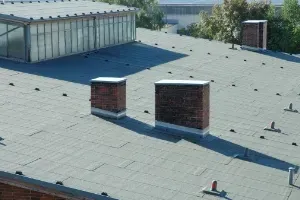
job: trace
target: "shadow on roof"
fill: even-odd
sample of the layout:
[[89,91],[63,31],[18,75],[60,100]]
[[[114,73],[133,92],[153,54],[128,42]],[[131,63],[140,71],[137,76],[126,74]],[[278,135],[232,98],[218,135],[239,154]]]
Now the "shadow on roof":
[[170,142],[176,143],[180,141],[182,139],[179,137],[173,136],[168,134],[164,134],[164,133],[160,131],[155,129],[155,127],[135,119],[128,116],[126,116],[121,120],[117,120],[102,118],[113,123],[116,125],[120,126],[129,130],[133,131],[138,134],[151,137],[158,139],[164,140]]
[[6,60],[0,60],[0,67],[16,71],[52,78],[82,84],[88,84],[91,79],[103,76],[104,77],[122,77],[133,74],[146,69],[165,63],[185,57],[186,55],[154,47],[141,43],[136,42],[117,46],[103,49],[93,52],[50,60],[38,63],[22,63]]
[[7,146],[5,144],[1,142],[1,141],[5,140],[1,137],[0,138],[0,145]]
[[[236,144],[218,137],[212,136],[214,135],[210,135],[206,138],[198,143],[201,146],[211,150],[217,152],[226,156],[232,157],[236,154],[238,154],[243,155],[246,147],[238,144]],[[289,167],[295,167],[295,171],[297,174],[298,170],[298,166],[295,165],[273,157],[253,150],[249,149],[249,156],[251,160],[248,162],[252,162],[256,164],[280,170],[287,171]]]
[[287,54],[288,53],[278,52],[266,51],[264,52],[260,52],[261,54],[273,57],[279,59],[287,61],[296,63],[300,63],[300,56]]

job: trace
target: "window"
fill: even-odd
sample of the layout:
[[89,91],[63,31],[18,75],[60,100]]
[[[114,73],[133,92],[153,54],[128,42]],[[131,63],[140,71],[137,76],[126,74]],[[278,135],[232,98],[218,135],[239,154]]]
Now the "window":
[[127,27],[127,41],[131,41],[132,29],[132,25],[131,14],[128,14],[127,17],[127,22],[128,20]]

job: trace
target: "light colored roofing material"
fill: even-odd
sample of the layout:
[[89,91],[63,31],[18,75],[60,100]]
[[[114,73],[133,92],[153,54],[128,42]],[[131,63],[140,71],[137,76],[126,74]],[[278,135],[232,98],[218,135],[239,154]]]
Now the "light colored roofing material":
[[55,1],[51,0],[47,2],[44,1],[38,2],[35,1],[31,3],[27,2],[22,3],[20,2],[16,2],[13,4],[9,2],[0,5],[0,18],[8,17],[12,19],[16,18],[21,20],[28,21],[31,17],[35,20],[40,20],[42,16],[44,20],[50,20],[60,18],[67,18],[80,16],[85,17],[92,15],[104,14],[105,12],[110,13],[111,11],[114,13],[119,12],[130,11],[134,11],[136,8],[131,8],[124,6],[105,3],[85,0],[59,0]]
[[154,83],[157,85],[205,85],[209,83],[209,81],[204,81],[188,80],[161,80],[157,82]]
[[[226,192],[226,199],[261,200],[294,200],[299,198],[299,189],[288,185],[288,167],[300,165],[300,146],[292,146],[293,141],[300,145],[300,114],[283,111],[291,102],[298,111],[300,107],[300,59],[288,54],[267,52],[263,54],[239,50],[230,50],[231,45],[212,41],[146,30],[138,28],[137,33],[139,42],[100,50],[98,53],[89,54],[87,58],[77,55],[35,64],[25,64],[2,60],[0,62],[0,143],[0,169],[13,173],[19,169],[26,176],[53,183],[58,180],[63,181],[64,186],[95,193],[107,192],[112,198],[124,200],[209,200],[214,197],[201,193],[202,187],[210,185],[212,180],[218,180],[218,189]],[[162,79],[185,80],[214,80],[210,85],[211,112],[210,135],[200,142],[196,144],[186,140],[167,135],[153,128],[155,120],[155,88],[154,83]],[[127,118],[120,120],[107,120],[90,115],[90,80],[99,77],[127,77]],[[236,153],[243,153],[245,147],[249,148],[251,162],[233,158]],[[276,127],[281,129],[282,133],[263,130],[271,121],[276,121]],[[295,173],[295,185],[299,185],[299,173]],[[37,86],[41,91],[34,91]]]
[[268,21],[266,20],[245,20],[247,21],[243,21],[243,23],[258,23],[263,22],[263,23]]

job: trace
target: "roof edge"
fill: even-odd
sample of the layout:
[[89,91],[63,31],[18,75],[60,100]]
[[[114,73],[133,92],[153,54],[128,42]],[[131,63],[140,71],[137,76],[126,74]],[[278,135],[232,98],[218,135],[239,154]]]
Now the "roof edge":
[[98,194],[87,192],[64,186],[42,181],[21,175],[19,175],[13,174],[8,172],[0,171],[0,183],[4,183],[9,185],[13,185],[19,187],[27,189],[30,189],[39,192],[48,194],[52,194],[55,193],[55,195],[64,197],[73,200],[83,199],[100,200],[116,200],[116,199]]

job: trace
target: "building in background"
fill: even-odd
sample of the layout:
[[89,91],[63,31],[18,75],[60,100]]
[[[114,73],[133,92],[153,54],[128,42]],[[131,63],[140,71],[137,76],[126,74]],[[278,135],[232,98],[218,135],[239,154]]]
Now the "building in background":
[[0,14],[0,56],[11,59],[15,59],[30,62],[36,62],[73,54],[80,53],[111,46],[127,43],[135,40],[136,37],[135,16],[137,9],[118,5],[111,5],[104,3],[89,1],[62,1],[40,2],[7,2],[0,5],[1,9]]
[[[224,0],[159,0],[159,5],[162,10],[164,13],[164,21],[168,24],[177,24],[177,26],[178,30],[184,28],[193,23],[197,23],[200,19],[199,14],[202,11],[206,12],[210,14],[211,14],[213,6],[217,4],[222,4]],[[272,0],[272,5],[273,3],[276,7],[278,12],[283,3],[283,0]],[[248,0],[249,3],[252,0]]]

